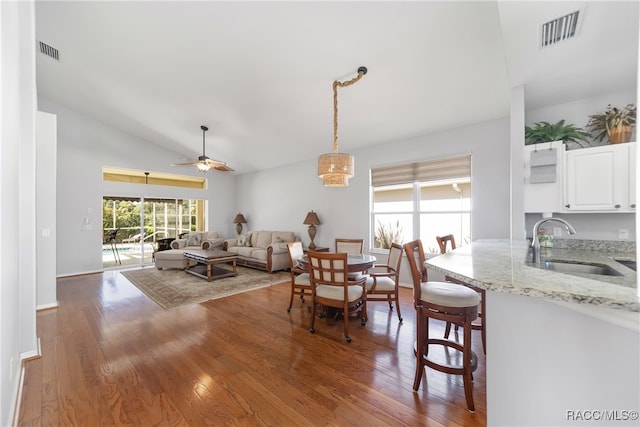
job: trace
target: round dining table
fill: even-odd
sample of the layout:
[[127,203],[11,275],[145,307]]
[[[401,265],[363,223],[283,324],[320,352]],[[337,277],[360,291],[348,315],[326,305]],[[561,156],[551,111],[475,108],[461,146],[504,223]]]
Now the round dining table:
[[[360,272],[365,271],[373,267],[377,259],[374,256],[366,254],[348,254],[347,259],[347,268],[348,272]],[[301,257],[299,261],[303,268],[308,269],[308,262],[307,253]]]

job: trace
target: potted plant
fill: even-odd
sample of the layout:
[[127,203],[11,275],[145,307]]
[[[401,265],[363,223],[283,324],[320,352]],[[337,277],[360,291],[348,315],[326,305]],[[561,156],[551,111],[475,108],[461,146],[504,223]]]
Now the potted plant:
[[590,135],[583,129],[571,124],[565,124],[565,120],[561,120],[554,124],[544,121],[536,123],[531,127],[525,126],[525,145],[535,144],[562,140],[565,144],[572,141],[584,149],[584,145],[579,141],[588,142]]
[[601,141],[607,136],[609,140],[612,144],[630,141],[633,129],[636,119],[636,106],[633,104],[629,104],[623,108],[612,107],[610,103],[606,108],[604,112],[589,116],[589,120],[587,126],[588,130],[593,134],[596,140]]

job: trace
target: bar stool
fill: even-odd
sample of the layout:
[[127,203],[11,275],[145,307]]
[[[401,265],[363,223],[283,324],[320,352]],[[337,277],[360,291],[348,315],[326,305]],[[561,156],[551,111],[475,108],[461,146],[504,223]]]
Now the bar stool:
[[[477,366],[477,356],[471,349],[471,322],[477,318],[480,297],[478,293],[462,285],[442,282],[428,282],[423,246],[420,240],[415,240],[404,245],[412,275],[414,288],[414,305],[417,315],[416,319],[417,337],[415,350],[416,358],[416,369],[413,387],[416,392],[419,388],[425,366],[444,373],[462,375],[466,402],[470,412],[475,412],[473,397],[473,373]],[[446,339],[429,338],[429,319],[435,319],[461,325],[463,329],[463,344]],[[462,353],[462,365],[450,365],[437,362],[429,358],[429,348],[436,345],[444,346],[445,350],[450,348]],[[415,251],[418,253],[419,265],[417,264]]]
[[[473,322],[472,325],[472,329],[481,331],[481,335],[483,351],[486,356],[486,305],[485,290],[463,282],[449,276],[445,276],[445,281],[460,284],[466,286],[475,291],[480,295],[480,307],[478,313],[479,323]],[[456,249],[455,237],[451,234],[450,234],[443,236],[436,236],[436,239],[442,254],[447,253],[447,243],[450,243],[451,249],[452,250]],[[451,322],[447,322],[444,336],[448,339],[451,329]],[[458,324],[455,327],[456,334],[458,330]]]

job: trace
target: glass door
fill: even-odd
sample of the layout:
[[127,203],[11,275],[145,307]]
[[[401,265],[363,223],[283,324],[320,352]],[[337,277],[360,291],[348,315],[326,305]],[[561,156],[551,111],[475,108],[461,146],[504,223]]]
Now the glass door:
[[184,233],[204,230],[204,200],[154,199],[115,197],[103,197],[103,223],[104,237],[102,250],[103,268],[119,267],[129,265],[139,265],[152,264],[154,260],[154,255],[157,250],[165,250],[169,248],[170,242]]

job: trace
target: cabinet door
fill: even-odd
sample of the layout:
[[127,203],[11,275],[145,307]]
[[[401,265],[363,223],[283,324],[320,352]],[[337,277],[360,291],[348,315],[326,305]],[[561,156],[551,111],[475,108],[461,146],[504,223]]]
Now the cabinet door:
[[625,144],[619,144],[579,150],[573,150],[566,153],[566,187],[565,210],[570,211],[628,211],[629,146]]

